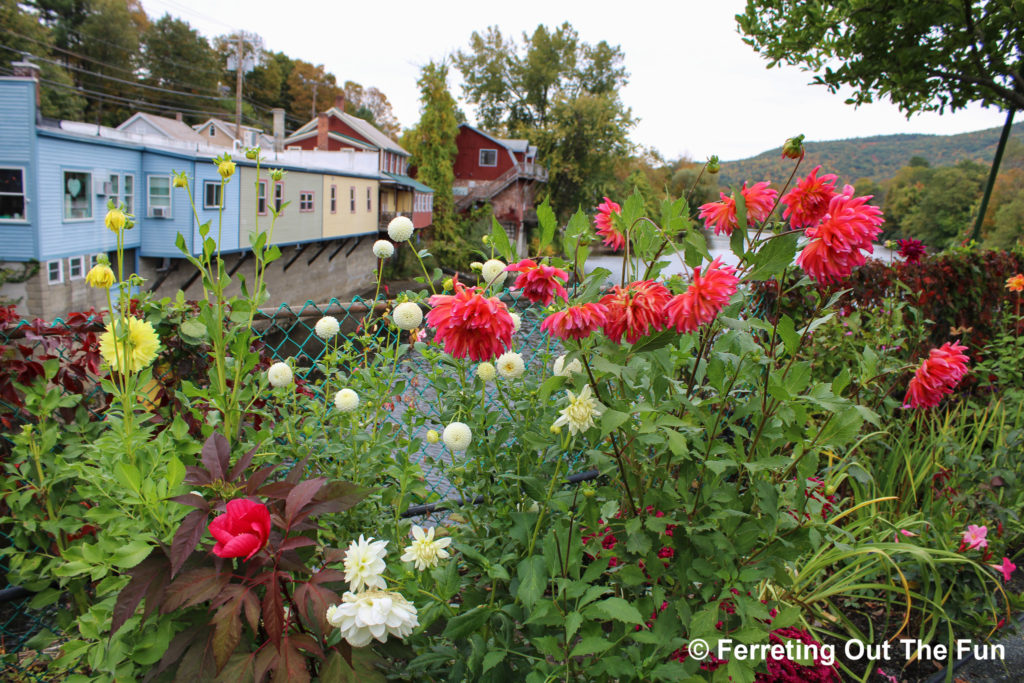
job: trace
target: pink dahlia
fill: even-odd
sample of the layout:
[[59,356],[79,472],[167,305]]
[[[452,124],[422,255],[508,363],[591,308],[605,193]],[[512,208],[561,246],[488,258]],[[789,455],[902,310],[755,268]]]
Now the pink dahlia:
[[770,187],[769,181],[756,182],[750,189],[744,184],[741,191],[746,206],[748,225],[752,226],[767,219],[775,204],[778,192]]
[[526,259],[518,263],[507,266],[505,270],[519,273],[512,288],[521,288],[525,297],[532,302],[541,304],[545,306],[549,305],[556,295],[567,301],[567,292],[564,285],[568,278],[568,273],[562,269],[538,264],[532,260]]
[[881,231],[881,225],[884,221],[880,208],[866,203],[871,196],[853,197],[854,187],[846,185],[842,193],[836,195],[830,200],[828,212],[819,224],[806,230],[805,235],[812,239],[797,257],[797,262],[809,275],[820,283],[826,283],[848,277],[854,268],[863,264],[867,260],[862,251],[873,252],[872,242]]
[[436,341],[443,343],[445,351],[456,358],[469,358],[475,361],[486,361],[500,355],[511,342],[514,324],[505,304],[495,297],[484,297],[478,288],[469,288],[456,281],[453,295],[433,295],[428,302],[433,308],[427,315],[427,324],[436,329]]
[[827,174],[820,177],[816,175],[822,166],[819,165],[813,169],[809,175],[799,181],[795,187],[782,197],[781,201],[785,206],[782,218],[790,220],[790,225],[794,228],[810,227],[816,224],[824,217],[828,210],[830,201],[836,194],[834,183],[838,177],[834,174]]
[[695,331],[699,326],[713,320],[728,303],[731,297],[736,292],[739,279],[734,275],[735,267],[721,265],[720,257],[713,260],[702,275],[700,267],[695,268],[692,281],[687,290],[671,299],[665,310],[668,327],[675,327],[677,331],[687,333]]
[[612,215],[621,213],[621,206],[617,203],[612,201],[607,197],[603,197],[604,201],[597,206],[597,213],[594,218],[597,234],[603,237],[603,243],[615,251],[623,249],[625,245],[625,235],[615,227]]
[[705,221],[705,226],[713,229],[716,235],[723,234],[730,235],[737,224],[736,209],[735,201],[731,197],[727,197],[724,193],[720,193],[720,201],[707,203],[700,207],[699,218]]
[[909,264],[919,264],[927,253],[924,244],[919,240],[910,238],[897,241],[899,255]]
[[969,357],[963,353],[967,348],[957,342],[948,342],[936,349],[932,349],[928,358],[924,360],[909,383],[904,402],[914,408],[930,408],[938,405],[944,396],[952,393],[956,386],[966,374]]
[[653,331],[659,331],[665,328],[665,308],[671,298],[671,294],[666,287],[653,281],[647,280],[629,283],[625,288],[614,286],[609,294],[602,298],[600,303],[606,307],[607,318],[602,330],[612,341],[619,342],[624,334],[628,343],[632,344]]
[[573,306],[548,316],[541,324],[541,329],[550,335],[562,339],[583,339],[605,324],[608,312],[606,307],[599,303],[586,303],[581,305]]

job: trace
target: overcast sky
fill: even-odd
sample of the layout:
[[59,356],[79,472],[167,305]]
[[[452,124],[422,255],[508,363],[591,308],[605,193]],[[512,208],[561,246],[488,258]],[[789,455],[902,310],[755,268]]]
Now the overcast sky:
[[[883,102],[857,108],[844,104],[845,97],[809,83],[812,75],[792,66],[766,70],[764,60],[741,40],[733,16],[745,6],[744,0],[677,0],[673,3],[531,0],[493,3],[433,0],[374,2],[328,2],[304,0],[140,0],[152,19],[167,13],[185,20],[209,38],[238,29],[260,33],[268,49],[324,66],[341,81],[352,80],[385,92],[402,127],[409,127],[419,119],[417,80],[420,66],[467,47],[471,33],[496,24],[505,35],[518,37],[542,24],[553,27],[569,20],[583,41],[594,43],[604,40],[623,49],[630,79],[621,96],[639,122],[632,133],[633,142],[654,148],[670,159],[684,155],[701,160],[714,153],[725,160],[744,158],[781,145],[786,138],[801,132],[814,141],[897,133],[952,134],[1003,125],[1004,117],[998,110],[975,107],[954,113],[917,115],[909,120],[893,105]],[[452,89],[472,122],[474,109],[461,100],[461,90],[453,78]]]

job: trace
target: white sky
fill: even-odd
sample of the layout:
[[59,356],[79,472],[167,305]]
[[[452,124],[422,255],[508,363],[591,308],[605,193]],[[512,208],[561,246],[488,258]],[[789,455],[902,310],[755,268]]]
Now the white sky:
[[[631,2],[528,0],[495,3],[439,0],[336,2],[306,0],[140,0],[152,19],[168,13],[186,21],[210,38],[239,28],[261,34],[268,49],[324,66],[342,82],[348,79],[385,92],[402,127],[409,127],[419,119],[417,80],[420,66],[467,47],[471,33],[496,24],[506,36],[517,37],[543,23],[551,29],[568,20],[586,43],[604,40],[623,49],[630,81],[620,96],[639,121],[630,136],[635,143],[654,148],[670,159],[685,155],[701,160],[714,153],[724,160],[745,158],[780,145],[786,138],[802,132],[812,141],[898,133],[954,134],[1002,125],[1005,117],[998,110],[975,107],[954,113],[917,115],[909,120],[887,101],[857,108],[844,104],[845,96],[809,84],[812,75],[792,66],[766,70],[766,62],[740,39],[733,16],[745,6],[744,0],[676,0],[672,3],[635,0]],[[453,69],[452,90],[472,121],[474,110],[463,102]]]

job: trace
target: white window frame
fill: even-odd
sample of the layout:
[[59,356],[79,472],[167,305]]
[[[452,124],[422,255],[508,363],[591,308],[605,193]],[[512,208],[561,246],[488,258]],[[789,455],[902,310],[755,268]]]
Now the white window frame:
[[[64,280],[63,275],[63,259],[58,259],[49,261],[46,263],[47,283],[51,285],[56,284],[62,284]],[[52,267],[56,265],[56,278],[55,280]]]
[[285,201],[284,198],[284,181],[275,181],[274,188],[273,205],[276,213],[280,214],[283,205]]
[[23,210],[21,218],[0,218],[0,223],[24,223],[28,222],[28,202],[26,183],[26,173],[24,167],[16,166],[2,166],[0,170],[7,171],[19,171],[21,175],[22,193],[4,192],[0,192],[0,195],[7,196],[21,196],[22,200]]
[[[482,148],[479,151],[478,166],[483,167],[493,168],[497,166],[498,158],[498,149]],[[484,163],[484,152],[493,152],[494,156],[494,163]]]
[[[203,208],[216,210],[220,208],[222,189],[220,181],[210,180],[204,180],[203,185]],[[213,204],[208,203],[208,189],[211,185],[216,188],[217,202]]]
[[153,179],[158,178],[167,180],[168,184],[168,189],[166,211],[164,218],[171,218],[172,214],[173,200],[172,202],[173,182],[171,176],[162,174],[152,174],[147,176],[147,216],[151,218],[155,217],[153,212],[154,206],[153,200],[152,185]]
[[[119,173],[115,172],[109,174],[108,180],[113,184],[116,180],[118,191],[110,194],[108,199],[114,201],[115,205],[119,207],[123,204],[125,208],[125,212],[130,215],[135,215],[135,177],[133,173]],[[131,193],[127,192],[127,179],[131,179]]]
[[[89,222],[93,220],[94,209],[93,190],[93,172],[90,170],[67,168],[63,168],[61,173],[62,181],[62,191],[61,193],[63,208],[62,207],[63,222],[67,223],[84,222]],[[83,183],[83,190],[87,198],[89,210],[88,216],[74,218],[68,216],[68,207],[63,201],[67,191],[67,173],[83,174],[87,177],[87,181]]]
[[[257,209],[257,216],[264,216],[268,214],[269,191],[268,180],[259,180],[258,182],[256,195]],[[263,207],[262,212],[260,209],[260,202],[262,199]]]
[[[85,276],[85,257],[83,256],[68,257],[68,279],[71,280],[83,279]],[[75,275],[74,271],[74,267],[77,262],[78,268],[78,275]]]

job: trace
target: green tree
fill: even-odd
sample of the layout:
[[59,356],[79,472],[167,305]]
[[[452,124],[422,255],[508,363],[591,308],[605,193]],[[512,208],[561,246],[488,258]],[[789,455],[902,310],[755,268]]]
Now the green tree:
[[476,106],[479,120],[486,129],[516,137],[526,137],[538,145],[538,160],[549,167],[550,177],[546,190],[556,211],[564,217],[581,205],[588,206],[599,201],[601,189],[615,181],[615,162],[633,150],[627,134],[634,122],[629,109],[622,104],[618,92],[628,82],[621,49],[603,41],[595,45],[582,42],[568,22],[553,30],[541,25],[530,35],[524,34],[522,44],[504,37],[496,26],[483,33],[473,32],[468,50],[458,52],[454,60],[464,79],[465,97]]
[[450,262],[461,250],[461,239],[456,228],[452,188],[454,179],[453,163],[457,150],[455,141],[458,134],[458,110],[456,102],[448,88],[448,64],[431,61],[421,69],[420,77],[417,83],[420,89],[421,117],[411,133],[405,138],[410,141],[411,163],[415,166],[418,179],[433,189],[433,218],[435,229],[435,255],[443,262]]
[[967,235],[973,214],[980,198],[988,167],[969,160],[964,160],[954,166],[930,167],[910,166],[903,168],[891,182],[884,206],[887,222],[885,235],[914,237],[935,248],[946,248],[963,240]]
[[[217,54],[202,35],[186,22],[166,15],[151,24],[142,36],[143,47],[141,65],[146,75],[144,83],[187,94],[181,95],[147,90],[147,100],[168,107],[186,109],[214,109],[221,104],[209,98],[218,96],[220,66]],[[188,119],[192,122],[206,120],[205,116],[189,115]]]
[[957,110],[975,101],[1005,109],[1024,109],[1024,25],[1020,0],[964,0],[960,2],[921,2],[917,0],[889,0],[873,3],[850,0],[817,1],[793,0],[748,0],[745,13],[736,16],[744,40],[769,60],[769,68],[783,62],[816,72],[815,81],[835,92],[846,86],[854,89],[850,102],[856,104],[871,102],[876,95],[885,96],[906,112]]
[[83,56],[74,77],[77,85],[93,93],[103,93],[90,99],[86,114],[88,119],[106,125],[117,125],[129,117],[135,110],[131,105],[115,98],[142,98],[138,90],[131,85],[137,80],[137,72],[140,66],[138,58],[140,39],[140,27],[145,24],[134,5],[121,0],[92,0],[86,17],[78,27],[77,37],[80,42],[72,49]]

